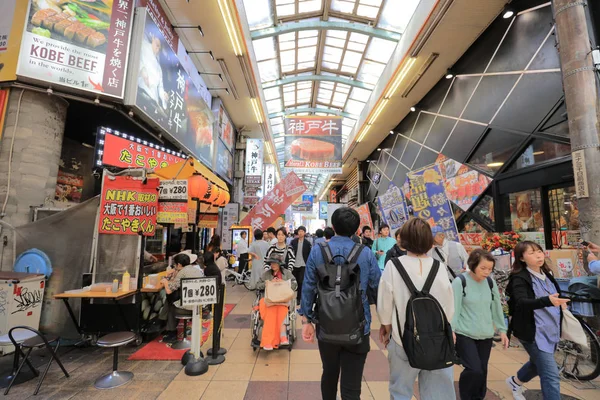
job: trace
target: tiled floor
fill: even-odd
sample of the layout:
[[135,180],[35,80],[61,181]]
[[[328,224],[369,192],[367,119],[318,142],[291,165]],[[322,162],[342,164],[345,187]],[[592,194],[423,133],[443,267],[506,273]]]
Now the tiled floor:
[[[104,391],[96,390],[93,386],[94,379],[111,370],[112,352],[96,348],[77,349],[69,348],[62,350],[62,358],[72,378],[64,378],[57,367],[52,368],[38,396],[32,396],[36,381],[13,387],[7,399],[125,399],[246,400],[320,400],[320,380],[321,370],[320,359],[316,344],[304,343],[301,339],[294,344],[293,352],[283,350],[268,352],[260,351],[254,352],[250,346],[250,329],[249,316],[254,294],[238,286],[228,289],[226,302],[237,304],[225,321],[221,345],[228,350],[225,363],[210,367],[208,373],[195,377],[186,376],[179,361],[126,361],[128,355],[136,351],[135,347],[122,348],[119,368],[135,373],[133,381],[121,388]],[[362,384],[362,399],[389,399],[387,351],[378,342],[376,332],[380,324],[375,317],[372,326],[371,350],[366,362]],[[493,349],[490,362],[487,399],[508,399],[512,398],[504,383],[506,377],[515,373],[527,357],[523,350],[512,349],[505,351]],[[567,382],[562,382],[562,392],[576,398],[594,400],[600,399],[600,389],[579,389]],[[525,386],[530,389],[540,389],[539,379]],[[0,367],[10,366],[10,360],[6,357],[0,361]],[[456,382],[462,369],[456,365],[454,372]],[[39,366],[43,362],[38,358],[36,362]],[[600,387],[600,380],[595,383]]]

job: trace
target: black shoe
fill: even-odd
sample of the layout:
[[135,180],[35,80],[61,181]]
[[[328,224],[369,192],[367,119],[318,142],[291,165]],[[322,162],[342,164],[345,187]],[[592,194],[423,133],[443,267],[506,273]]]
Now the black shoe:
[[168,335],[163,336],[162,342],[165,343],[171,344],[176,342],[178,341],[177,334],[173,334],[173,335],[170,334]]

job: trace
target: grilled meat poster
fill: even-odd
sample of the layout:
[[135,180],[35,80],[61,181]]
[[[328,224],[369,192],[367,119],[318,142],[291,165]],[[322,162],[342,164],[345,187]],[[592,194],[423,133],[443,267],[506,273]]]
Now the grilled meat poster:
[[213,167],[213,153],[215,145],[213,137],[213,125],[214,115],[203,99],[202,95],[192,81],[175,53],[168,44],[163,33],[146,8],[138,8],[136,15],[136,22],[129,73],[130,79],[127,89],[125,104],[134,106],[150,122],[156,124],[191,153],[195,157],[209,167]]
[[291,116],[285,118],[285,166],[286,170],[298,173],[328,173],[335,174],[342,173],[342,117],[306,116]]
[[30,0],[29,11],[22,42],[17,75],[52,84],[122,98],[124,90],[131,28],[133,22],[134,0]]

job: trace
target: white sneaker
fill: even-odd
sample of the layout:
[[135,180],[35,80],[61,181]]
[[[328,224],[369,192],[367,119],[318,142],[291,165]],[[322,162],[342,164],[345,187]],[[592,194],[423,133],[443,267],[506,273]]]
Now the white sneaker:
[[508,377],[505,381],[508,387],[512,392],[513,398],[515,400],[526,400],[523,394],[524,390],[523,385],[519,385],[514,381],[514,377]]
[[272,351],[273,349],[273,347],[271,346],[265,346],[264,345],[263,350],[268,351]]

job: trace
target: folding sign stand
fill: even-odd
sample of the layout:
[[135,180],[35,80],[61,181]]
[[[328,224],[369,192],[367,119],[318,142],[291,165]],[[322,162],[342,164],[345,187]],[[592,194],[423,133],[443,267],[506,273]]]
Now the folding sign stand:
[[209,363],[202,357],[201,348],[202,329],[201,318],[203,305],[213,304],[217,304],[218,292],[217,281],[216,277],[205,277],[203,278],[190,278],[181,280],[181,306],[184,307],[194,306],[192,321],[192,346],[189,353],[185,353],[182,359],[182,363],[185,364],[185,371],[186,375],[193,376],[201,375],[207,372]]
[[221,284],[219,291],[218,301],[213,310],[213,343],[212,348],[207,351],[208,356],[207,361],[209,365],[217,365],[222,363],[226,360],[224,356],[227,352],[226,348],[221,348],[220,345],[221,333],[223,317],[224,304],[225,284]]

